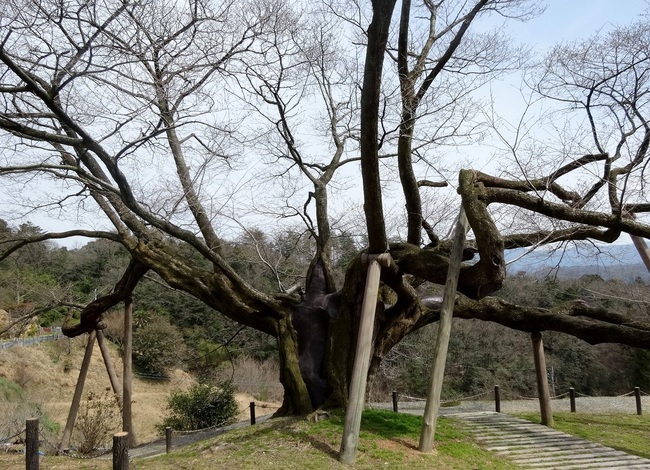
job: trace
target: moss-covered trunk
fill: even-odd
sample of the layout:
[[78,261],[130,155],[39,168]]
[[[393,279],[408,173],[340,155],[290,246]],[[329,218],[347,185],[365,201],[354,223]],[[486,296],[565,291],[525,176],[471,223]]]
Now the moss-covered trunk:
[[280,364],[280,380],[284,388],[284,395],[283,404],[276,414],[279,415],[298,415],[307,414],[312,411],[312,403],[306,386],[300,371],[296,333],[291,323],[291,317],[285,317],[280,320],[277,325],[277,340],[279,352]]

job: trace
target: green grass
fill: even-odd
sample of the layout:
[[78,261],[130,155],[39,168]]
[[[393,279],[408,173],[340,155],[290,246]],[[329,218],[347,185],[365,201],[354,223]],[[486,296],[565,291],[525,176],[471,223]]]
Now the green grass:
[[[650,448],[648,441],[650,434],[650,418],[646,416],[619,414],[595,414],[562,412],[553,414],[555,423],[554,428],[560,431],[614,448],[631,454],[650,459]],[[523,418],[538,423],[540,422],[539,414],[517,414]]]
[[[313,423],[303,419],[288,418],[269,421],[255,427],[239,430],[170,455],[137,463],[139,469],[170,468],[230,468],[247,469],[270,468],[295,469],[331,469],[350,468],[338,463],[338,452],[342,435],[343,421],[342,413],[336,412],[328,419]],[[439,419],[436,448],[433,454],[423,454],[417,451],[421,422],[421,417],[384,411],[366,411],[363,416],[355,469],[374,469],[378,468],[403,469],[507,469],[513,467],[507,462],[479,448],[471,439],[470,434],[462,429],[460,423],[444,419]],[[188,461],[193,461],[193,467],[182,467]]]
[[[483,469],[511,470],[517,466],[482,449],[475,444],[470,433],[461,422],[443,418],[438,419],[435,451],[428,455],[417,451],[422,417],[386,411],[368,411],[363,414],[356,464],[350,467],[340,464],[337,459],[342,435],[343,412],[333,412],[331,418],[314,423],[302,418],[281,418],[268,421],[179,449],[168,455],[144,459],[136,459],[133,468],[144,470],[270,469],[411,469],[462,470]],[[556,429],[650,459],[647,439],[650,434],[650,421],[648,417],[632,415],[595,415],[580,413],[555,413]],[[40,468],[75,470],[110,470],[112,464],[110,460],[73,461],[64,457],[45,456]],[[0,455],[0,469],[24,469],[24,456],[12,456]],[[538,415],[522,413],[523,418],[539,423]]]
[[21,402],[25,401],[26,397],[25,393],[21,386],[14,382],[4,377],[0,377],[0,399],[6,402]]
[[[513,469],[512,464],[478,447],[460,422],[439,418],[438,423],[435,451],[429,454],[422,454],[417,450],[422,417],[383,411],[366,411],[363,416],[355,466],[346,466],[338,462],[338,454],[343,430],[343,413],[333,412],[331,418],[314,423],[302,418],[282,418],[274,419],[185,447],[163,456],[135,460],[135,469],[144,470],[269,469],[383,469],[498,470]],[[94,469],[102,470],[111,468],[111,461],[81,461],[45,456],[42,468],[64,468],[68,470]],[[24,460],[16,461],[16,467],[4,467],[0,455],[0,468],[24,468]]]

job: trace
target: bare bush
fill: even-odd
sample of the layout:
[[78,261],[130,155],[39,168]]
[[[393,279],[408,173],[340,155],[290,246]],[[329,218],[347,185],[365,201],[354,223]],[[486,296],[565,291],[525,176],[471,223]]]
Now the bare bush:
[[14,380],[21,388],[26,389],[30,383],[33,383],[36,379],[36,377],[32,367],[28,360],[22,358],[18,363],[16,369],[14,373]]
[[281,402],[283,395],[283,389],[279,379],[279,366],[276,360],[272,359],[268,359],[264,361],[260,361],[248,356],[240,356],[231,363],[225,364],[217,371],[217,378],[223,380],[232,377],[232,382],[236,390],[241,393],[247,393],[253,396],[260,401]]
[[88,454],[105,442],[112,434],[118,430],[119,424],[119,408],[115,396],[107,392],[104,392],[100,394],[91,392],[87,395],[86,399],[81,405],[77,419],[76,428],[79,440],[79,452],[83,454]]
[[124,336],[124,315],[123,311],[117,310],[113,310],[103,315],[102,320],[106,327],[104,331],[105,336],[111,341],[121,347]]

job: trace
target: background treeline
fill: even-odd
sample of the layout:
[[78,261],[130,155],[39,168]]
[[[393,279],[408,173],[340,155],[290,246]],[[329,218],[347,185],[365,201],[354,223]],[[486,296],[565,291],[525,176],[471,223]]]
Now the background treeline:
[[[266,370],[268,381],[278,381],[275,375],[276,345],[272,338],[228,320],[192,297],[165,286],[154,273],[149,273],[134,292],[134,362],[140,373],[162,377],[170,368],[181,367],[195,374],[200,380],[222,380],[237,367],[251,367],[251,376]],[[0,261],[0,332],[19,319],[24,319],[3,333],[2,337],[35,334],[38,326],[48,327],[75,321],[81,306],[112,289],[130,259],[121,245],[105,240],[96,240],[72,250],[49,242],[29,245]],[[536,396],[531,339],[528,334],[483,321],[455,319],[453,326],[443,398],[465,397],[491,390],[496,383],[507,396]],[[650,390],[650,355],[648,351],[612,344],[592,346],[566,334],[546,331],[544,338],[551,389],[559,395],[573,386],[578,392],[591,395],[614,395],[628,392],[635,386]],[[520,274],[509,278],[497,295],[513,303],[543,307],[560,307],[566,301],[584,300],[594,307],[601,306],[650,318],[649,288],[641,280],[631,284],[589,276],[571,280],[539,279]],[[252,229],[238,239],[224,243],[224,248],[235,269],[258,288],[273,293],[302,283],[313,249],[310,238],[297,231],[286,231],[269,236],[264,231]],[[392,389],[411,396],[424,396],[435,342],[435,325],[430,325],[403,340],[385,359],[372,388],[372,399],[386,400]],[[333,260],[341,278],[348,262],[358,251],[354,238],[345,234],[335,239]],[[41,233],[40,228],[31,224],[12,227],[0,219],[0,240]],[[116,310],[105,315],[107,337],[119,345],[122,337],[122,311]],[[277,386],[273,392],[257,391],[266,399],[279,399]]]

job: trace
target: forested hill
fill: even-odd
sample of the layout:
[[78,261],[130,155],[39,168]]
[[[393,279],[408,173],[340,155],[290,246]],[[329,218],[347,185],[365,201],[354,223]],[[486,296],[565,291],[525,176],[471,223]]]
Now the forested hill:
[[594,275],[599,276],[605,280],[619,280],[629,283],[640,279],[646,283],[650,282],[650,274],[643,264],[639,255],[633,244],[619,244],[621,245],[598,246],[584,246],[566,248],[550,249],[541,248],[525,255],[526,249],[509,250],[506,255],[507,260],[515,260],[507,267],[509,276],[524,273],[529,276],[543,279],[548,276],[556,276],[563,279],[576,279],[586,275]]

